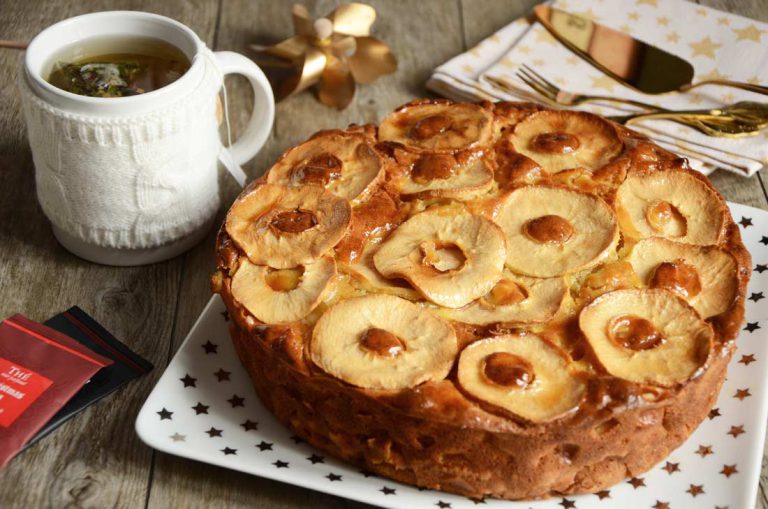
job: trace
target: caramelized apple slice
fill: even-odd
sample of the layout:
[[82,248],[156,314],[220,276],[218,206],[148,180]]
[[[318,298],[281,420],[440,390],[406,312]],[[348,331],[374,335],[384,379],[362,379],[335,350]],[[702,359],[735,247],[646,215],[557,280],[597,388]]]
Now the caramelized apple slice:
[[381,157],[373,148],[374,139],[361,133],[334,130],[321,132],[305,142],[287,151],[269,171],[266,178],[269,183],[287,186],[319,185],[336,194],[351,201],[365,196],[383,177],[383,166]]
[[231,208],[226,218],[225,227],[228,234],[245,253],[253,264],[283,269],[311,263],[322,256],[339,242],[347,230],[351,215],[351,207],[349,201],[323,189],[319,186],[287,187],[271,184],[262,184],[238,199]]
[[493,118],[489,109],[480,105],[467,103],[456,103],[446,100],[420,100],[403,105],[383,120],[379,128],[379,140],[396,142],[412,149],[446,152],[478,148],[490,144],[493,133]]
[[547,422],[562,416],[575,409],[585,394],[585,383],[572,375],[569,356],[556,346],[533,334],[526,334],[521,336],[507,335],[481,340],[473,343],[464,349],[458,362],[458,381],[462,388],[476,399],[502,409],[526,420],[536,422]]
[[379,245],[374,243],[368,243],[363,250],[359,257],[352,263],[344,264],[340,264],[339,269],[340,271],[350,275],[362,288],[371,293],[383,293],[397,296],[412,301],[418,301],[423,299],[422,295],[412,287],[407,281],[400,279],[389,279],[382,276],[375,267],[373,257]]
[[603,118],[585,112],[548,110],[532,114],[515,126],[513,142],[517,151],[539,163],[547,172],[554,173],[569,169],[582,168],[592,171],[606,165],[622,151],[623,145],[614,127]]
[[579,317],[579,324],[601,365],[612,375],[633,382],[669,386],[684,382],[690,378],[706,363],[712,347],[713,331],[710,325],[699,317],[695,310],[676,294],[666,289],[632,289],[615,291],[600,296],[582,310]]
[[660,238],[650,238],[638,242],[632,250],[629,260],[641,281],[652,288],[663,288],[673,291],[689,302],[704,319],[724,312],[731,307],[737,294],[738,284],[737,272],[738,268],[733,256],[726,251],[715,246],[697,246],[679,243]]
[[509,270],[505,270],[500,280],[487,294],[464,307],[459,309],[450,310],[449,315],[452,319],[468,323],[482,325],[494,323],[530,323],[543,322],[551,319],[560,310],[567,293],[567,287],[563,278],[554,278],[540,279],[516,275]]
[[336,274],[336,266],[332,257],[325,256],[310,264],[288,269],[275,269],[250,263],[247,259],[243,259],[239,268],[232,278],[232,295],[239,302],[255,317],[262,322],[272,324],[287,323],[302,319],[316,307],[329,287],[333,278]]
[[483,157],[479,154],[464,153],[459,155],[436,153],[423,153],[411,155],[410,171],[395,179],[395,184],[405,198],[452,198],[460,200],[469,200],[490,189],[493,183],[493,171]]
[[494,219],[506,234],[508,244],[506,265],[516,273],[537,277],[551,277],[563,275],[596,265],[615,249],[619,238],[617,221],[612,209],[601,199],[592,195],[567,189],[538,186],[526,186],[514,190],[503,199]]
[[628,176],[618,189],[616,205],[622,231],[625,235],[635,238],[662,237],[687,244],[706,245],[717,244],[722,238],[727,215],[727,208],[715,191],[690,172],[669,170],[645,174],[633,174]]
[[406,279],[428,299],[437,304],[452,308],[461,307],[489,292],[501,277],[506,250],[504,236],[498,226],[483,217],[463,212],[458,213],[453,209],[436,208],[417,214],[401,225],[385,240],[374,256],[375,268],[386,277],[401,277]]
[[450,325],[427,310],[408,301],[391,295],[370,295],[345,300],[331,307],[320,319],[315,326],[310,346],[310,354],[313,362],[327,373],[355,386],[372,389],[402,390],[429,381],[439,381],[446,377],[452,366],[458,350],[456,335]]

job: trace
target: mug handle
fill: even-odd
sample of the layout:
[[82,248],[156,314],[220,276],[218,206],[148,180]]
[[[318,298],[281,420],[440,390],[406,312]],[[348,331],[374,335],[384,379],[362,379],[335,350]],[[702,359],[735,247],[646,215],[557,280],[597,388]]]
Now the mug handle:
[[245,130],[229,149],[232,158],[237,165],[244,164],[254,157],[263,146],[270,132],[273,123],[275,106],[273,93],[270,84],[261,69],[252,61],[241,54],[229,51],[220,51],[212,53],[223,74],[241,74],[248,79],[253,89],[254,97],[253,112]]

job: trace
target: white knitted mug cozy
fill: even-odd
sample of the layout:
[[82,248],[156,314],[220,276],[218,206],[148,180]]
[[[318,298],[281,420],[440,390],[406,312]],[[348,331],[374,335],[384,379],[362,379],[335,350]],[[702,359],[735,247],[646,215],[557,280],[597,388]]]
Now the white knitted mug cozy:
[[[271,91],[264,75],[249,59],[232,52],[211,53],[189,29],[170,19],[145,13],[130,12],[108,12],[80,16],[53,26],[40,34],[30,46],[20,82],[25,118],[36,171],[37,196],[43,211],[53,225],[55,234],[65,247],[85,258],[104,263],[127,265],[148,263],[172,256],[199,240],[209,228],[219,207],[218,162],[220,158],[242,184],[244,176],[238,166],[254,156],[270,131],[274,109]],[[94,98],[77,96],[56,89],[41,78],[47,73],[35,59],[56,49],[50,46],[63,35],[54,30],[63,23],[79,21],[79,28],[104,26],[105,18],[115,27],[125,20],[151,20],[152,36],[169,39],[189,55],[192,63],[189,71],[176,82],[150,93],[124,98]],[[223,84],[223,75],[230,72],[245,74],[253,84],[255,98],[254,115],[248,128],[228,154],[220,141],[217,114],[217,95]],[[180,32],[191,43],[184,47],[175,36]],[[137,27],[128,23],[125,28],[134,34]]]

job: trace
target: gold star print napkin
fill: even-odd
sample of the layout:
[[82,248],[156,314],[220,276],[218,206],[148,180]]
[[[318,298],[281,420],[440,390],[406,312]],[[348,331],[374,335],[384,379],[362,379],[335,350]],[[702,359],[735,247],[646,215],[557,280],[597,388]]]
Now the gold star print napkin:
[[[606,95],[636,99],[670,109],[683,109],[715,107],[744,100],[767,102],[767,97],[741,90],[717,86],[705,86],[684,94],[646,95],[625,87],[578,57],[553,38],[546,29],[537,23],[531,24],[525,19],[519,19],[506,26],[467,52],[456,57],[437,68],[427,84],[428,88],[442,95],[457,99],[536,100],[536,95],[515,75],[519,65],[526,64],[548,79],[569,92]],[[755,83],[768,83],[768,24],[705,7],[683,0],[633,0],[620,2],[608,0],[557,0],[552,3],[554,7],[589,17],[600,23],[631,34],[637,38],[685,58],[696,68],[694,82],[706,79],[719,78]],[[736,139],[709,137],[692,129],[663,119],[632,124],[632,128],[643,132],[665,148],[688,157],[693,167],[705,173],[721,168],[750,177],[768,163],[768,130],[753,137]],[[580,109],[604,115],[624,114],[632,109],[606,103],[584,104]],[[499,77],[519,87],[519,93],[511,94],[494,87],[487,77]]]

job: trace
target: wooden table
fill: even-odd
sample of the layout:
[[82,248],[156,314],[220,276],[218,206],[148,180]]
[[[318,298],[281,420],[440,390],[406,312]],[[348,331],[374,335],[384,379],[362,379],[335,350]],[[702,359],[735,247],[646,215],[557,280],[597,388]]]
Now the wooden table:
[[[19,311],[38,321],[77,303],[155,365],[155,371],[81,414],[13,461],[0,475],[0,508],[63,507],[212,507],[317,508],[364,507],[354,502],[156,452],[139,442],[132,425],[141,405],[210,296],[207,278],[213,267],[213,234],[191,251],[172,260],[147,267],[117,268],[95,265],[74,257],[57,244],[35,198],[33,166],[26,138],[15,81],[22,52],[0,49],[0,272],[0,318]],[[399,72],[360,89],[351,107],[341,112],[325,108],[306,92],[277,106],[274,130],[261,154],[245,168],[252,178],[260,174],[281,152],[319,129],[377,121],[397,105],[426,93],[424,84],[433,68],[529,10],[533,0],[378,0],[371,2],[379,12],[374,33],[390,43],[399,59]],[[146,10],[175,18],[193,28],[212,49],[243,51],[249,43],[279,40],[291,34],[290,2],[275,0],[200,0],[178,1],[150,0],[0,0],[0,39],[26,40],[55,21],[86,12],[116,9]],[[764,172],[748,180],[719,170],[711,178],[728,200],[768,209]],[[705,0],[701,3],[768,22],[768,3],[763,0]],[[227,82],[235,134],[249,116],[249,99],[245,81],[235,78]],[[231,202],[238,190],[229,177],[221,177],[225,205]],[[768,468],[764,468],[757,507],[768,508],[766,475]],[[309,2],[311,10],[320,15],[333,9],[334,1]]]

